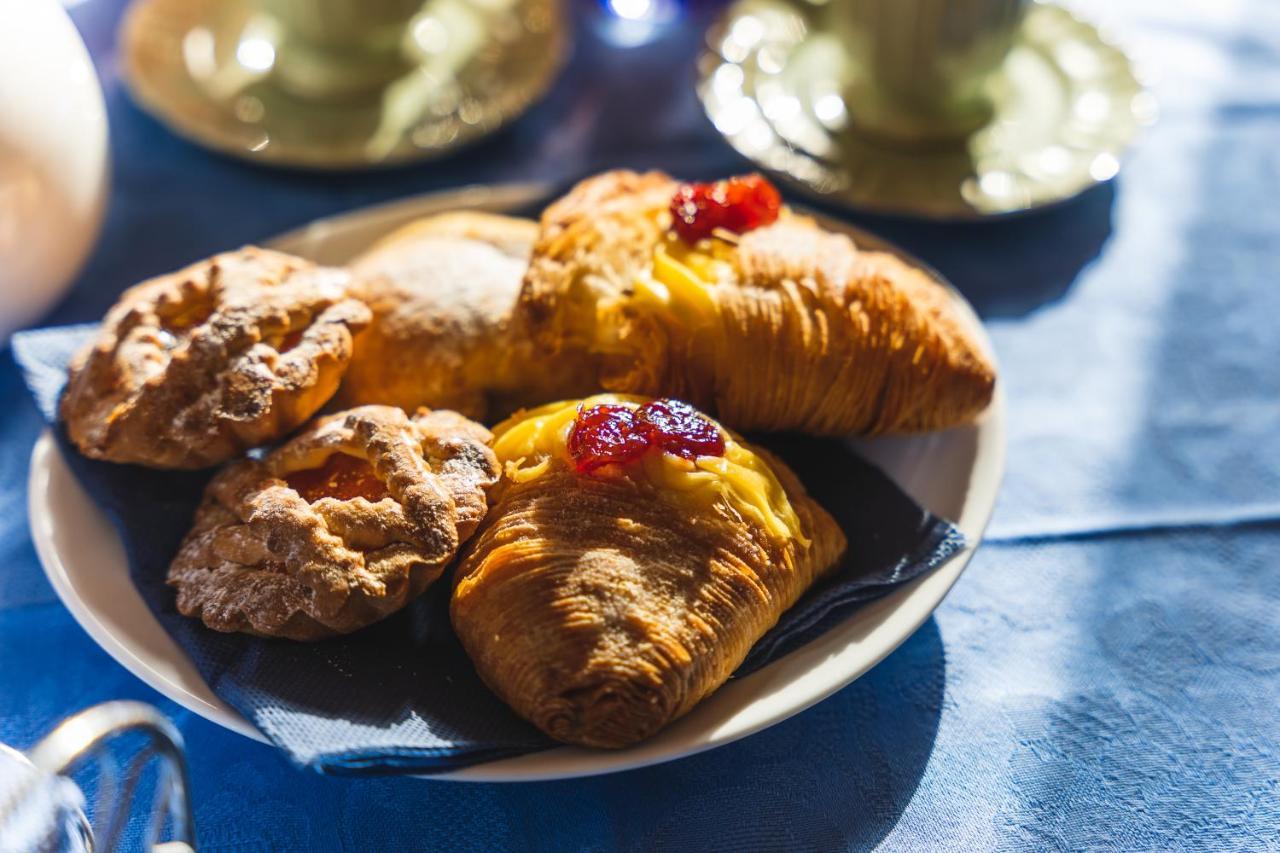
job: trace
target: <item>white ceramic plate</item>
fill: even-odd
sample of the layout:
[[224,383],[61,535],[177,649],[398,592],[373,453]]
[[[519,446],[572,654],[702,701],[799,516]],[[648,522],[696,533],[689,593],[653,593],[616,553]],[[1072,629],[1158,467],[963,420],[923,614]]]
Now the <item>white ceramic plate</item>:
[[[842,626],[746,677],[729,682],[689,714],[648,741],[623,751],[596,751],[566,747],[471,767],[442,778],[483,781],[556,779],[610,772],[676,759],[737,740],[790,717],[846,686],[888,655],[929,617],[966,566],[991,514],[1005,463],[1004,402],[998,386],[995,402],[977,425],[928,435],[860,442],[857,447],[925,507],[958,523],[971,545],[941,568],[862,608]],[[47,575],[65,604],[91,637],[127,669],[172,700],[218,724],[258,740],[266,740],[245,719],[215,696],[185,655],[155,619],[129,579],[122,545],[113,528],[76,482],[50,434],[44,434],[34,448],[30,473],[29,510],[33,539]],[[274,240],[270,245],[328,263],[342,263],[396,226],[422,215],[463,207],[508,212],[534,202],[546,192],[538,185],[510,185],[433,194],[323,220]],[[860,245],[883,245],[867,234],[850,231]],[[977,320],[970,314],[975,329],[986,340]]]

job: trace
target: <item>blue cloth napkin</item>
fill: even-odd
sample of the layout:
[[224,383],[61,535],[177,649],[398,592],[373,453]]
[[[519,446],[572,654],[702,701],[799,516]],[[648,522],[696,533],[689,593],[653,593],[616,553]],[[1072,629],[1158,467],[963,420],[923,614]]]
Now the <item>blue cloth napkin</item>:
[[[210,473],[161,471],[89,460],[76,452],[59,427],[58,440],[78,480],[115,524],[123,539],[133,580],[155,614],[220,697],[241,713],[297,763],[331,774],[427,774],[547,748],[555,744],[504,706],[480,681],[448,624],[448,583],[438,583],[406,610],[350,636],[308,644],[215,633],[175,612],[173,593],[164,583],[167,566],[188,526]],[[768,444],[786,459],[843,527],[852,545],[844,566],[794,606],[751,652],[737,674],[754,671],[837,625],[861,604],[939,566],[964,546],[963,536],[953,525],[923,510],[882,473],[851,453],[841,441],[771,439]],[[93,325],[37,330],[15,336],[12,347],[35,400],[50,423],[57,425],[56,408],[69,358],[94,331]]]

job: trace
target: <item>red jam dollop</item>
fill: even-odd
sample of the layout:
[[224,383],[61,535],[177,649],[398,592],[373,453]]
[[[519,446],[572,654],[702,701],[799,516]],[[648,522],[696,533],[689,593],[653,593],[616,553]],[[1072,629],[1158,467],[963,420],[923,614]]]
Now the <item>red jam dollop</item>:
[[725,453],[724,437],[718,427],[686,403],[669,399],[657,399],[634,409],[621,405],[602,404],[580,409],[567,439],[567,448],[579,472],[586,473],[608,464],[632,462],[652,449],[671,453],[685,459],[692,459],[698,456],[719,456]]
[[767,225],[777,220],[782,204],[780,193],[769,181],[756,173],[712,183],[686,183],[681,185],[671,202],[672,227],[682,240],[691,244],[709,236],[718,228],[739,234]]
[[567,449],[580,471],[586,472],[607,464],[628,462],[642,455],[649,447],[649,438],[640,426],[636,410],[623,405],[602,404],[580,409],[567,439]]
[[652,401],[640,407],[637,411],[638,419],[647,426],[651,442],[665,451],[687,459],[692,459],[698,456],[719,456],[725,453],[724,437],[718,427],[691,406],[680,401],[665,398]]
[[304,336],[305,329],[297,329],[286,334],[282,339],[277,351],[282,354],[291,350],[300,344]]
[[377,476],[368,462],[344,453],[335,453],[327,458],[321,466],[288,473],[284,479],[289,486],[307,501],[313,503],[325,497],[346,500],[361,497],[376,503],[389,495],[386,486]]

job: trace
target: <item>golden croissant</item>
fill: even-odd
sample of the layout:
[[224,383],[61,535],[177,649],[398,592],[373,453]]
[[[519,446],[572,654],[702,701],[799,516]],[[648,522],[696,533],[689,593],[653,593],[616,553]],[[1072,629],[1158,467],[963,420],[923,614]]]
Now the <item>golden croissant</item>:
[[[450,609],[454,628],[484,681],[509,705],[555,739],[572,744],[617,748],[644,739],[688,711],[730,677],[753,645],[806,590],[841,558],[847,542],[839,528],[784,465],[683,404],[628,396],[602,395],[585,400],[557,403],[519,413],[496,427],[494,447],[505,476],[490,494],[490,513],[458,568]],[[583,452],[582,431],[594,427],[618,441],[618,425],[596,421],[622,415],[638,424],[653,411],[666,412],[637,449],[626,434],[620,451]],[[698,426],[717,443],[686,452],[661,438],[672,423]]]
[[847,235],[829,232],[811,220],[782,209],[774,222],[736,234],[721,227],[690,244],[673,229],[673,200],[682,186],[665,174],[616,171],[589,178],[545,211],[521,295],[520,316],[549,353],[567,354],[594,366],[600,386],[610,391],[678,397],[714,414],[737,430],[792,430],[815,434],[907,432],[940,429],[971,421],[989,404],[995,380],[994,369],[951,295],[927,274],[890,253],[859,250]]

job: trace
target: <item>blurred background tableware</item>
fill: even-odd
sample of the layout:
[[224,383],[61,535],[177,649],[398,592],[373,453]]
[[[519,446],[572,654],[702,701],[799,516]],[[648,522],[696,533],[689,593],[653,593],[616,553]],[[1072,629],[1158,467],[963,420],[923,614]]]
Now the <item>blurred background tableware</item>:
[[[189,781],[181,736],[171,722],[150,705],[134,701],[113,701],[91,707],[64,720],[24,754],[0,743],[0,850],[30,853],[71,853],[138,849],[161,853],[191,853],[195,848]],[[93,822],[85,812],[87,791],[96,806]]]
[[9,333],[37,318],[60,297],[85,260],[99,232],[108,184],[109,158],[106,115],[102,92],[85,45],[57,0],[0,0],[0,127],[0,344]]
[[182,135],[202,145],[256,161],[291,166],[340,169],[392,164],[434,157],[493,132],[524,111],[547,90],[564,61],[569,38],[560,0],[134,0],[123,22],[120,35],[123,77],[140,104]]
[[964,137],[991,121],[995,100],[988,84],[992,76],[1000,71],[1023,17],[1026,0],[838,0],[829,4],[827,18],[831,32],[839,38],[851,60],[844,94],[851,121],[865,132],[882,135],[893,141],[926,143]]
[[1063,201],[1117,174],[1120,154],[1138,129],[1155,119],[1156,107],[1125,52],[1096,28],[1054,3],[1004,0],[738,0],[711,31],[700,63],[699,96],[716,127],[739,152],[793,185],[834,203],[879,212],[954,219],[977,218],[1033,209]]
[[85,853],[91,849],[92,830],[84,811],[84,794],[73,781],[39,771],[27,756],[8,745],[0,744],[0,851],[33,851],[37,853]]

